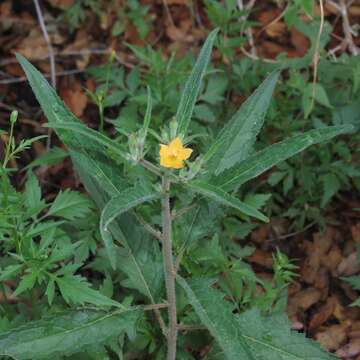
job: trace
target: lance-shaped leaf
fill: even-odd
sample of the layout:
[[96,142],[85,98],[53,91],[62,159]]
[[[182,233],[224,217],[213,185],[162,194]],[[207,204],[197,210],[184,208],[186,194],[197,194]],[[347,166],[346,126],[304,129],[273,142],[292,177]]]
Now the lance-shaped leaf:
[[223,205],[232,207],[238,210],[244,214],[249,216],[254,217],[262,221],[268,222],[269,220],[268,218],[255,208],[239,200],[233,196],[229,194],[219,187],[210,184],[202,181],[195,180],[188,183],[187,185],[196,192],[205,196]]
[[224,190],[229,191],[235,189],[247,181],[259,175],[275,165],[302,151],[311,145],[326,141],[338,135],[351,132],[354,128],[350,125],[345,125],[341,126],[333,126],[321,129],[312,130],[303,134],[297,135],[278,143],[272,145],[252,155],[236,167],[228,170],[213,180],[212,182]]
[[69,130],[73,132],[73,133],[77,133],[83,135],[91,141],[91,147],[92,149],[94,142],[107,148],[124,159],[126,158],[126,154],[122,151],[117,143],[101,133],[86,126],[78,122],[69,122],[65,123],[55,123],[57,124],[49,123],[44,126],[56,129]]
[[268,317],[262,316],[256,308],[237,315],[233,314],[233,306],[229,302],[224,300],[224,294],[218,290],[211,287],[213,281],[202,278],[193,280],[188,283],[183,278],[177,277],[177,281],[184,290],[190,303],[202,322],[207,328],[223,350],[224,358],[228,360],[261,360],[335,360],[336,358],[322,350],[318,344],[306,338],[303,334],[290,330],[289,322],[284,314],[273,315]]
[[159,194],[153,190],[147,189],[140,186],[126,189],[108,202],[102,210],[100,221],[100,230],[111,264],[114,269],[116,268],[116,253],[115,253],[113,241],[110,229],[111,224],[117,217],[135,207],[145,202],[153,200],[159,197]]
[[228,123],[219,134],[214,142],[205,156],[205,161],[207,161],[207,168],[209,172],[218,175],[225,170],[246,159],[252,151],[257,136],[263,125],[266,112],[269,106],[274,89],[279,76],[279,71],[275,71],[267,78],[245,102],[237,112],[233,116]]
[[56,357],[69,355],[84,351],[94,345],[100,345],[105,344],[125,332],[133,334],[135,330],[135,325],[140,314],[140,310],[133,309],[120,310],[109,313],[103,311],[93,310],[74,310],[62,313],[36,321],[30,322],[6,332],[0,333],[0,356],[8,356],[20,360],[49,359]]
[[[103,146],[93,141],[89,141],[88,137],[78,133],[67,130],[57,129],[57,133],[63,142],[68,148],[75,168],[87,190],[94,200],[99,208],[102,209],[110,199],[119,194],[121,190],[129,186],[123,178],[121,168],[113,163],[104,150]],[[17,58],[25,72],[31,86],[50,124],[67,123],[71,123],[79,121],[68,109],[58,96],[54,90],[40,72],[23,57],[17,53]],[[134,228],[138,226],[136,219],[132,216],[120,216],[111,224],[110,229],[113,235],[128,251],[128,256],[131,260],[138,274],[139,280],[143,282],[143,286],[147,292],[147,296],[154,304],[154,299],[151,287],[148,283],[147,276],[144,272],[132,250],[132,239],[130,235],[125,237],[122,231],[124,225],[131,226]]]
[[201,86],[203,77],[210,60],[213,46],[216,36],[218,32],[217,28],[210,33],[201,50],[197,60],[187,81],[183,90],[177,112],[175,117],[178,123],[178,134],[185,135],[187,131],[193,112],[194,108]]

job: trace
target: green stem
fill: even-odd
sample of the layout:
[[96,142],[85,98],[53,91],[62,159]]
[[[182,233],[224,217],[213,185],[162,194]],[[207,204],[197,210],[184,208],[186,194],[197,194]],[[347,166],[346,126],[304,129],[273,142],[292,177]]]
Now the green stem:
[[167,343],[168,347],[167,360],[176,360],[176,351],[178,327],[177,320],[176,298],[175,285],[175,273],[172,246],[172,233],[170,203],[170,180],[167,176],[163,176],[162,181],[162,188],[163,192],[162,199],[162,244],[164,263],[165,282],[167,295],[169,323],[167,337]]

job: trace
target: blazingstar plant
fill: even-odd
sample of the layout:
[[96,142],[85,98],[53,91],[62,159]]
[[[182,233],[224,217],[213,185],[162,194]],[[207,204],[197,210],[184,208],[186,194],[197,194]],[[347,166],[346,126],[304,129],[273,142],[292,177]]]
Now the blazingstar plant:
[[[152,112],[152,95],[148,90],[148,103],[143,126],[130,136],[128,146],[82,124],[65,106],[44,78],[26,59],[18,54],[18,59],[49,122],[68,149],[81,180],[101,211],[100,232],[112,270],[120,279],[120,291],[114,295],[122,307],[113,310],[111,306],[97,306],[91,310],[75,309],[70,315],[61,313],[0,334],[0,353],[22,359],[36,359],[66,356],[79,353],[90,346],[109,349],[121,359],[127,350],[131,357],[150,359],[199,359],[194,342],[190,347],[188,332],[192,330],[202,347],[210,350],[202,357],[209,359],[253,360],[332,359],[331,355],[299,333],[291,331],[285,315],[276,311],[266,315],[256,307],[243,311],[237,302],[231,279],[247,272],[241,261],[233,262],[230,269],[222,259],[217,236],[213,234],[212,240],[205,239],[206,252],[193,261],[187,261],[186,247],[199,240],[199,231],[192,233],[197,221],[209,218],[223,207],[231,207],[238,216],[245,219],[252,217],[261,221],[268,221],[267,217],[249,202],[238,199],[237,191],[241,185],[279,163],[312,145],[352,131],[352,126],[335,126],[312,130],[271,145],[255,153],[254,146],[279,76],[279,71],[272,72],[228,122],[203,154],[197,154],[192,119],[193,113],[211,55],[212,48],[218,31],[214,30],[209,34],[183,90],[175,116],[157,137],[162,138],[155,150],[148,147]],[[216,256],[226,278],[208,268],[201,271],[201,263]],[[129,299],[126,289],[136,290]],[[155,240],[151,244],[147,240],[149,235]],[[162,272],[160,258],[160,248],[162,252]],[[144,341],[148,349],[142,352]],[[285,282],[276,279],[282,287]],[[152,133],[160,129],[151,129]]]

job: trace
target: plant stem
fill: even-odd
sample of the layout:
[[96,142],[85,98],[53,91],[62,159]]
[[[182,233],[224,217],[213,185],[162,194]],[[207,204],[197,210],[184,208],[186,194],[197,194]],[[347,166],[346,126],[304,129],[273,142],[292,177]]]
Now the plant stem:
[[163,228],[162,235],[162,244],[164,264],[165,282],[167,295],[169,323],[167,337],[167,343],[168,347],[167,360],[176,360],[176,350],[178,326],[177,321],[176,296],[175,289],[175,273],[172,248],[171,220],[170,201],[170,179],[165,175],[162,179],[162,188],[163,192],[162,199],[162,224]]

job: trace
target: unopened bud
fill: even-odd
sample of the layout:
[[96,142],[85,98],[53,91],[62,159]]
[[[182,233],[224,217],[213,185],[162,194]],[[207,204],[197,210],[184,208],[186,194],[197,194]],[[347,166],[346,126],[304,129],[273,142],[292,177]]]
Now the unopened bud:
[[19,111],[16,110],[12,111],[10,118],[10,120],[11,124],[15,124],[17,120],[18,116],[18,112]]

